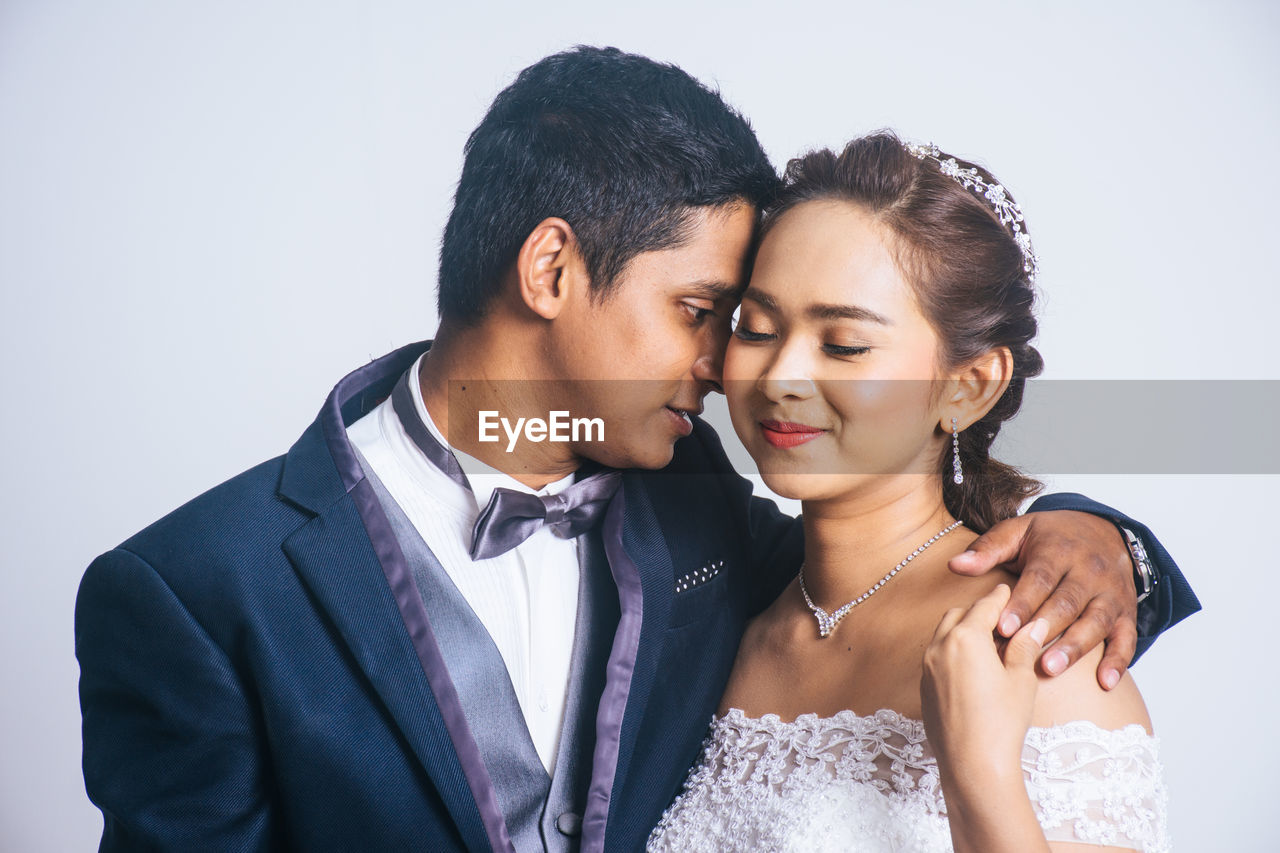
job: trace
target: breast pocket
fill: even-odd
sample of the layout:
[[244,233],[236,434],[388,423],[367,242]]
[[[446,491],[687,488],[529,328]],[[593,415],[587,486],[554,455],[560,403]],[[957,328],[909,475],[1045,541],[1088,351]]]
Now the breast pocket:
[[713,560],[702,563],[675,577],[672,611],[669,627],[675,628],[714,616],[728,604],[730,572],[723,560]]

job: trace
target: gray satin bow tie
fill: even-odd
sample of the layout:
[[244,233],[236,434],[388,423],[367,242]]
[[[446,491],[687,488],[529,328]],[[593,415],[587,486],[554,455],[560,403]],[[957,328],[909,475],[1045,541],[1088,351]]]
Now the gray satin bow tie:
[[620,472],[602,471],[575,483],[558,494],[544,496],[503,488],[495,488],[488,504],[479,516],[473,529],[470,555],[473,560],[484,559],[499,555],[517,546],[545,524],[559,538],[571,539],[587,531],[600,521],[620,483]]
[[[549,526],[554,534],[562,538],[573,538],[587,531],[600,521],[621,481],[621,472],[605,469],[573,484],[558,494],[544,496],[497,487],[473,527],[470,555],[473,560],[484,559],[499,555],[516,547],[544,525]],[[414,404],[410,384],[414,370],[410,369],[397,383],[392,393],[392,407],[409,437],[436,467],[468,491],[473,491],[455,456],[436,440],[422,420]]]

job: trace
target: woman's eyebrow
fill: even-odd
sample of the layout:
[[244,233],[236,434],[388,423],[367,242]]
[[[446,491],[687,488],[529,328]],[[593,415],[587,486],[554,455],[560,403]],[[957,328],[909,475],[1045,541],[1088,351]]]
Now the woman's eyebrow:
[[768,294],[752,288],[748,288],[742,295],[742,300],[754,302],[766,309],[773,311],[778,311],[778,306],[776,300]]
[[[810,318],[821,320],[830,320],[847,319],[874,323],[886,326],[893,326],[892,322],[884,316],[864,307],[852,305],[818,303],[808,307],[805,312]],[[748,289],[743,295],[743,301],[751,301],[770,311],[778,311],[778,304],[775,298],[768,294],[754,289]]]
[[862,306],[835,304],[816,304],[809,307],[806,312],[811,318],[825,320],[848,319],[858,321],[870,322],[886,326],[894,325],[888,318]]

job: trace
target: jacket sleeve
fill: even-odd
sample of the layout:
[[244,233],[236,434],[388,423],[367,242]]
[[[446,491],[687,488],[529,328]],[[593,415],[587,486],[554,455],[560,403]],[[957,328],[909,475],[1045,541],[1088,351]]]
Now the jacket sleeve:
[[132,552],[116,549],[94,560],[81,582],[75,613],[76,654],[81,668],[79,688],[83,720],[83,768],[88,796],[104,813],[102,851],[169,850],[256,850],[274,847],[260,727],[249,699],[225,652],[211,639],[153,567]]
[[1168,552],[1145,525],[1112,508],[1077,493],[1058,493],[1044,496],[1035,501],[1026,511],[1076,510],[1097,515],[1129,529],[1140,538],[1157,576],[1157,583],[1150,596],[1138,605],[1138,637],[1134,663],[1151,646],[1163,631],[1201,609],[1201,605],[1189,584]]

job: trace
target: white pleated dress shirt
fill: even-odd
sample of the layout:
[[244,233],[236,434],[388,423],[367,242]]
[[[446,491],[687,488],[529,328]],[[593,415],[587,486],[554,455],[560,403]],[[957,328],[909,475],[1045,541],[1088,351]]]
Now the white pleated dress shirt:
[[496,487],[546,495],[558,493],[574,483],[572,474],[537,491],[450,446],[427,412],[417,380],[421,357],[411,369],[415,381],[409,382],[416,411],[437,441],[454,453],[473,488],[474,494],[435,467],[405,432],[388,399],[349,427],[346,433],[426,543],[491,636],[504,661],[535,748],[548,774],[553,772],[567,696],[578,599],[579,569],[577,539],[560,539],[544,526],[515,548],[497,557],[473,561],[469,555],[471,534],[475,521]]

